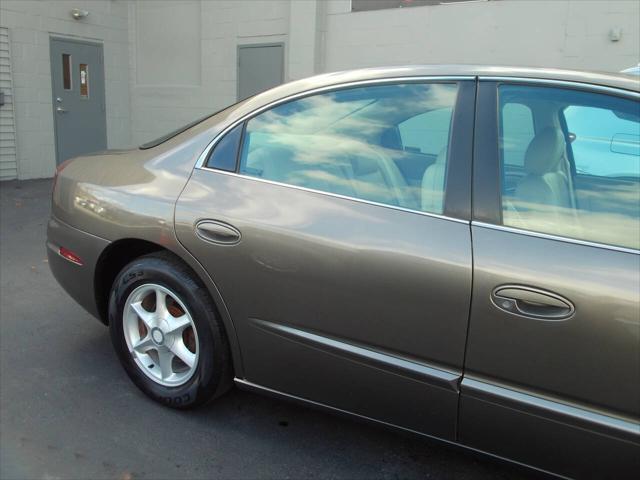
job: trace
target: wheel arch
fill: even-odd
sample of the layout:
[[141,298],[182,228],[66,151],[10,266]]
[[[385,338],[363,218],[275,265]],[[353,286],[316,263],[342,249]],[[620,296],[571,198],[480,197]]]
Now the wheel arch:
[[141,256],[156,252],[168,252],[187,267],[205,286],[211,297],[216,308],[216,312],[223,323],[231,351],[233,362],[233,368],[237,376],[241,376],[243,371],[240,349],[235,327],[220,293],[212,279],[195,258],[188,253],[182,255],[173,250],[161,245],[145,240],[133,238],[115,240],[102,251],[95,266],[94,283],[95,300],[100,321],[108,326],[108,319],[109,297],[112,285],[120,271],[130,262]]
[[108,326],[108,307],[110,290],[117,275],[127,264],[140,256],[158,251],[166,250],[166,248],[152,242],[138,239],[123,239],[110,243],[101,253],[96,264],[94,274],[94,284],[95,300],[100,321]]

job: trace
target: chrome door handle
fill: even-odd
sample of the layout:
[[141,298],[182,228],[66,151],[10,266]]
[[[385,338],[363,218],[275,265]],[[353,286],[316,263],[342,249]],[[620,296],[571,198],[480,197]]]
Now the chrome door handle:
[[58,106],[57,108],[56,106],[56,112],[61,113],[67,113],[67,110],[62,107]]
[[236,228],[224,222],[213,220],[202,220],[197,223],[195,227],[196,235],[205,241],[217,244],[233,245],[238,243],[241,239],[241,234]]
[[512,314],[519,315],[536,319],[556,321],[566,319],[573,315],[575,308],[571,302],[557,294],[536,288],[518,285],[503,285],[495,288],[491,295],[493,304],[500,309]]

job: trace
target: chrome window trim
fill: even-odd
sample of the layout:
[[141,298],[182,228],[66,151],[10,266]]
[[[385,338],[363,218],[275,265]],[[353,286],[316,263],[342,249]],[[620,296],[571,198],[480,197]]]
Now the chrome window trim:
[[434,81],[432,82],[475,80],[477,77],[473,75],[465,76],[413,76],[363,80],[325,86],[300,92],[272,101],[245,114],[231,123],[215,136],[198,158],[195,165],[197,169],[204,168],[209,153],[215,146],[218,141],[229,131],[239,124],[265,111],[284,103],[315,94],[331,91],[339,90],[345,88],[393,83],[418,83],[428,81]]
[[514,404],[529,407],[551,413],[566,419],[570,418],[580,423],[601,427],[629,435],[637,442],[640,438],[640,423],[630,420],[620,418],[560,402],[551,399],[502,386],[486,380],[481,380],[466,376],[461,380],[461,395],[479,393],[479,399],[489,400],[485,397],[495,397],[506,400]]
[[255,109],[235,120],[214,137],[197,159],[195,169],[233,176],[265,183],[324,195],[387,208],[465,224],[469,224],[471,221],[444,215],[401,207],[323,191],[260,178],[248,175],[211,168],[205,165],[210,153],[225,134],[241,123],[265,111],[284,103],[315,94],[347,88],[362,86],[399,83],[418,83],[427,81],[438,82],[451,82],[476,80],[477,76],[473,75],[457,76],[413,76],[363,80],[325,86],[293,94],[273,101]]
[[606,93],[612,93],[636,99],[640,99],[640,92],[596,84],[582,82],[561,80],[521,77],[497,76],[478,76],[479,81],[490,81],[529,84],[535,84],[574,88],[597,92]]
[[640,255],[640,250],[629,248],[616,246],[595,242],[550,234],[527,230],[519,228],[492,224],[479,221],[472,221],[470,225],[474,226],[511,233],[552,240],[592,247],[627,253],[638,255]]
[[380,203],[372,201],[344,195],[289,184],[231,172],[209,168],[210,167],[202,167],[198,170],[209,171],[215,173],[244,179],[288,188],[322,195],[374,206],[382,207],[395,210],[454,222],[468,225],[471,221],[458,218],[406,208],[398,206]]

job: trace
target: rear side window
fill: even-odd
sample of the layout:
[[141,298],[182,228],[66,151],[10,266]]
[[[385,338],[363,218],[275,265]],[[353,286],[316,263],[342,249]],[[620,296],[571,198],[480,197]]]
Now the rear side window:
[[[500,106],[499,122],[502,134],[501,149],[502,214],[505,225],[539,232],[640,250],[640,103],[636,100],[583,91],[544,87],[502,85],[499,90]],[[520,127],[513,126],[514,119],[506,108],[509,103],[536,105],[531,110],[537,113],[535,133],[524,150],[521,167],[516,163],[509,163],[516,153],[512,146],[521,144]]]
[[[453,107],[457,94],[457,84],[425,84],[412,83],[358,87],[314,95],[280,105],[248,120],[240,158],[239,173],[272,181],[394,206],[434,213],[442,214],[447,164],[447,145]],[[419,116],[433,112],[434,122]],[[420,155],[424,149],[431,155]]]
[[435,110],[419,114],[404,121],[399,124],[398,128],[403,147],[407,151],[432,155],[436,155],[447,146],[448,142],[451,123],[452,107]]
[[216,145],[211,153],[206,165],[208,167],[228,171],[235,171],[236,169],[237,156],[243,128],[243,124],[242,123],[225,134],[221,140]]

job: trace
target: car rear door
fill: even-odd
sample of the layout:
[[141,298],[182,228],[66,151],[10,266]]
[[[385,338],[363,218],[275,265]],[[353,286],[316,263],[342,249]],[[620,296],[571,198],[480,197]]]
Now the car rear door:
[[[201,168],[196,168],[176,207],[176,232],[181,243],[204,265],[217,286],[234,323],[240,343],[245,377],[235,381],[258,388],[265,388],[419,431],[454,440],[459,382],[462,372],[471,288],[470,179],[475,80],[455,78],[373,82],[320,91],[274,105],[231,127],[214,143]],[[401,172],[404,161],[411,161],[420,178],[405,178]],[[408,141],[418,135],[428,147],[399,143]],[[415,118],[433,111],[439,114]]]
[[640,190],[640,110],[637,93],[565,83],[481,79],[479,86],[474,159],[474,203],[472,229],[474,265],[473,296],[464,379],[461,386],[460,440],[467,445],[572,477],[624,478],[640,471]]

